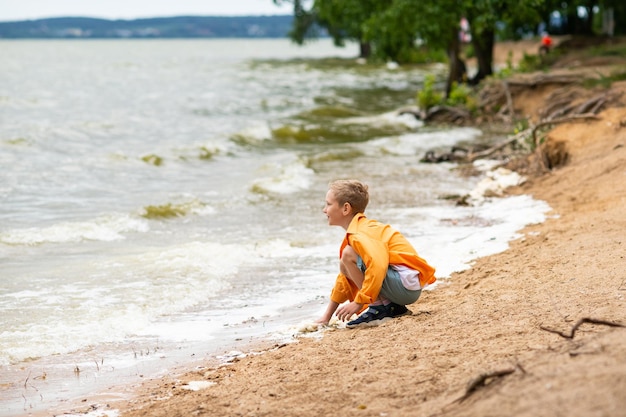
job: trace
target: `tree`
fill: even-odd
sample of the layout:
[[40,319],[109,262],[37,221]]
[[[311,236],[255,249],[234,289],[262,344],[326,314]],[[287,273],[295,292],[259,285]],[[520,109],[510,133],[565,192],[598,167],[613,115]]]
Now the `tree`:
[[458,1],[454,0],[431,0],[427,1],[411,0],[393,0],[389,6],[379,14],[378,18],[369,22],[367,31],[383,53],[400,62],[407,60],[411,52],[416,46],[416,39],[431,48],[443,50],[447,52],[449,68],[446,86],[446,96],[448,96],[452,88],[452,84],[463,79],[465,65],[460,56],[460,48],[459,33],[462,11],[457,7]]
[[499,24],[513,28],[511,32],[516,32],[518,28],[526,28],[530,25],[534,26],[542,20],[539,11],[545,0],[464,0],[464,12],[470,23],[472,35],[472,43],[478,64],[478,71],[471,81],[474,85],[493,73],[493,51]]
[[[459,57],[460,45],[458,41],[458,26],[460,19],[454,0],[432,1],[426,3],[426,10],[421,10],[419,1],[413,0],[314,0],[309,10],[304,10],[301,0],[282,0],[293,2],[295,21],[292,39],[298,43],[303,43],[307,36],[316,36],[311,29],[313,23],[327,29],[337,45],[342,45],[347,40],[357,41],[361,47],[361,57],[368,57],[373,54],[380,59],[404,63],[413,61],[417,48],[416,39],[426,40],[430,48],[448,50],[451,69],[451,79],[460,79],[464,65]],[[454,22],[451,26],[448,22]]]
[[312,9],[317,17],[319,24],[327,29],[332,37],[336,45],[341,46],[344,44],[346,39],[358,42],[360,46],[360,57],[367,58],[371,55],[372,51],[371,44],[368,39],[365,30],[367,22],[381,10],[388,1],[374,0],[316,0],[313,5]]
[[594,18],[600,12],[611,9],[614,17],[616,34],[626,33],[626,2],[622,0],[579,0],[575,1],[555,0],[312,0],[305,2],[311,5],[308,11],[304,6],[304,0],[272,0],[276,3],[291,2],[294,6],[294,28],[291,35],[296,42],[303,43],[307,37],[316,36],[320,27],[326,29],[337,45],[343,45],[346,40],[357,41],[361,46],[361,57],[372,56],[401,63],[412,62],[417,48],[417,41],[430,48],[447,51],[449,72],[446,89],[448,95],[453,82],[463,79],[464,63],[460,57],[461,45],[458,37],[461,18],[468,18],[471,30],[473,50],[479,69],[469,82],[474,85],[493,73],[493,52],[497,34],[505,27],[507,35],[517,38],[523,33],[535,32],[540,22],[549,23],[552,12],[557,11],[566,19],[566,33],[592,35]]
[[375,0],[315,0],[309,10],[305,8],[302,0],[273,0],[277,4],[288,2],[293,3],[294,13],[294,23],[293,28],[289,35],[293,41],[302,45],[307,39],[319,36],[321,28],[326,29],[337,46],[343,46],[346,41],[354,41],[360,45],[360,57],[367,58],[371,55],[372,49],[370,44],[366,39],[364,31],[364,24],[384,6],[387,1]]

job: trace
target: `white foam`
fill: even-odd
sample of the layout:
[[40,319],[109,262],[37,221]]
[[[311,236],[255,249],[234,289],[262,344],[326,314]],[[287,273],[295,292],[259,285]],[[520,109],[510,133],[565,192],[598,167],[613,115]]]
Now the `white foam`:
[[399,136],[387,137],[369,141],[363,146],[370,153],[384,151],[387,153],[395,155],[416,155],[427,149],[446,146],[447,147],[451,146],[461,141],[474,139],[482,134],[479,130],[472,128],[460,128],[447,131],[424,132],[404,134]]
[[393,111],[385,113],[369,116],[351,117],[335,122],[339,124],[352,124],[378,126],[403,126],[413,130],[424,125],[423,121],[417,119],[414,115],[407,113],[403,113],[399,111]]
[[267,141],[272,139],[272,132],[267,122],[261,122],[255,125],[246,127],[236,134],[235,136],[242,138],[248,143],[255,143]]
[[314,176],[314,171],[306,166],[299,160],[285,164],[277,163],[265,165],[260,173],[264,176],[254,181],[252,187],[253,191],[275,194],[288,194],[308,189]]
[[255,252],[260,256],[266,258],[292,257],[301,256],[310,256],[309,250],[304,248],[293,246],[288,240],[275,238],[257,242],[255,245]]
[[[470,268],[473,261],[479,258],[501,252],[508,249],[510,241],[520,237],[519,230],[528,225],[543,222],[551,208],[545,202],[536,200],[526,195],[487,199],[478,205],[467,207],[445,207],[414,210],[427,220],[405,227],[407,236],[421,255],[436,268],[437,278],[445,278],[456,272]],[[432,219],[439,220],[436,224],[429,223]],[[447,236],[444,241],[438,236]]]
[[41,228],[35,228],[15,229],[0,233],[0,242],[11,245],[36,245],[46,243],[55,243],[78,242],[87,240],[96,241],[113,241],[125,239],[124,233],[135,232],[146,232],[150,229],[146,220],[126,215],[119,214],[99,217],[90,221],[74,222],[64,222]]
[[516,172],[501,167],[486,172],[486,175],[469,194],[471,202],[475,204],[481,202],[490,197],[498,197],[504,195],[505,190],[509,187],[519,185],[525,182],[525,178],[520,175]]
[[165,248],[145,248],[138,253],[119,256],[114,259],[89,265],[82,274],[62,268],[54,273],[64,277],[76,276],[75,280],[55,288],[53,297],[46,298],[45,290],[26,290],[5,294],[0,299],[5,312],[3,318],[12,324],[2,331],[3,346],[0,352],[0,364],[14,363],[29,358],[72,352],[86,346],[106,342],[120,341],[133,336],[154,336],[161,340],[207,340],[221,322],[202,317],[193,320],[183,317],[177,321],[181,326],[159,319],[213,299],[230,286],[230,277],[235,276],[241,259],[247,259],[247,264],[253,265],[257,256],[252,248],[241,245],[225,245],[207,242],[193,242]]

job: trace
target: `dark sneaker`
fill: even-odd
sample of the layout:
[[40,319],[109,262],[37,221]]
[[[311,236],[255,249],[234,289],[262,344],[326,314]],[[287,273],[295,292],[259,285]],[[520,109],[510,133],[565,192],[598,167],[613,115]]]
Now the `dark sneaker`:
[[388,310],[389,317],[396,318],[394,317],[399,317],[407,314],[411,314],[411,312],[406,306],[397,304],[393,302],[386,306]]
[[365,327],[376,326],[380,324],[386,320],[383,319],[391,319],[389,306],[377,305],[379,306],[371,306],[363,313],[357,318],[347,323],[346,327],[350,328],[359,327]]

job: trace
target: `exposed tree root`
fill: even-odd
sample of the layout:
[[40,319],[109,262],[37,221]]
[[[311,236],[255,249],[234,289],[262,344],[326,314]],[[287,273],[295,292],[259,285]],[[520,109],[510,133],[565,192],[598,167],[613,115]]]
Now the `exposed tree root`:
[[[525,89],[550,84],[564,84],[568,86],[557,89],[548,96],[546,107],[539,111],[541,120],[515,135],[507,137],[489,148],[476,151],[470,148],[461,152],[457,146],[447,153],[437,154],[433,151],[428,151],[420,161],[425,162],[472,162],[481,158],[491,157],[498,152],[511,153],[506,151],[507,146],[517,149],[537,150],[539,161],[543,161],[543,169],[551,170],[567,161],[566,157],[552,164],[550,155],[545,155],[545,150],[539,146],[541,139],[538,134],[541,128],[562,123],[591,120],[599,120],[597,113],[608,103],[618,100],[622,95],[606,90],[589,97],[590,90],[570,85],[581,81],[578,76],[550,75],[540,75],[525,79],[512,79],[505,81],[491,82],[484,86],[479,94],[483,113],[492,114],[508,123],[515,120],[514,97]],[[426,121],[441,121],[451,123],[465,123],[471,118],[470,113],[462,109],[446,106],[437,106],[426,112],[421,112],[419,117]]]
[[549,125],[558,124],[568,122],[586,120],[600,120],[600,118],[594,114],[590,113],[585,114],[577,114],[556,119],[550,119],[542,121],[536,125],[532,128],[532,132],[533,142],[535,146],[539,145],[537,137],[537,131],[542,127]]
[[626,328],[626,325],[618,323],[602,320],[590,318],[582,318],[573,326],[569,333],[570,334],[542,326],[540,326],[540,329],[549,332],[557,334],[565,338],[570,339],[574,338],[575,333],[582,324],[587,323],[610,326],[610,327],[615,327]]
[[463,396],[454,401],[460,403],[464,401],[468,398],[474,393],[481,388],[486,386],[496,378],[501,378],[514,372],[516,368],[508,368],[500,370],[481,374],[469,381],[465,392]]

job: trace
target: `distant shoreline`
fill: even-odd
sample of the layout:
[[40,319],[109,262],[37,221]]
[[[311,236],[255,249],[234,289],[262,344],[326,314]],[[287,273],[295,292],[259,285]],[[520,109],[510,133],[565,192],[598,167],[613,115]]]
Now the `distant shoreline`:
[[292,27],[293,15],[269,15],[267,16],[182,16],[118,20],[83,17],[61,17],[31,20],[0,22],[0,39],[156,39],[207,38],[287,38]]

